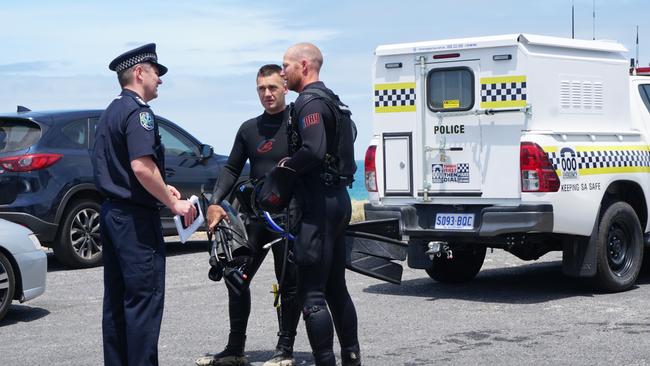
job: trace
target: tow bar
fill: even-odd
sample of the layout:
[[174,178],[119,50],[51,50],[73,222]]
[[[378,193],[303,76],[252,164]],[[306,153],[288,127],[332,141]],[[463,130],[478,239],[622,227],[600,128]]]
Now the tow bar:
[[427,245],[429,249],[425,252],[429,257],[432,261],[436,257],[440,257],[444,254],[447,259],[453,259],[453,253],[449,246],[447,242],[441,241],[430,241]]

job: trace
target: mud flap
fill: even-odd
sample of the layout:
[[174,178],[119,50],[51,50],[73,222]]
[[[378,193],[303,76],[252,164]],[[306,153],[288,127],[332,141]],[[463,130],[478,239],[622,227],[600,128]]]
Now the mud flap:
[[597,268],[597,234],[600,217],[598,218],[592,230],[592,234],[588,237],[573,237],[565,239],[563,246],[563,256],[562,263],[563,274],[574,277],[591,277],[595,276]]
[[399,234],[399,221],[395,219],[366,221],[350,225],[346,232],[346,268],[361,274],[400,285],[403,271],[403,267],[393,261],[405,261],[407,253],[407,244],[398,240]]

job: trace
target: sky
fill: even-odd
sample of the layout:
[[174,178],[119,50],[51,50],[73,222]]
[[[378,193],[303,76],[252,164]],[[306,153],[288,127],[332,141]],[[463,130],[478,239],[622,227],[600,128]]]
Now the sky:
[[[160,62],[169,68],[159,89],[159,97],[150,103],[154,112],[179,124],[203,142],[212,145],[217,153],[228,155],[239,124],[263,112],[255,90],[255,74],[261,65],[269,63],[281,64],[284,52],[291,45],[300,42],[312,42],[320,48],[325,56],[320,78],[350,106],[359,131],[355,149],[356,159],[362,160],[372,133],[372,77],[373,53],[377,45],[515,33],[529,33],[565,37],[571,37],[571,6],[575,6],[575,37],[590,40],[594,37],[593,9],[595,4],[595,39],[617,40],[629,49],[628,58],[635,57],[636,26],[639,25],[640,65],[650,64],[650,2],[646,0],[561,0],[526,1],[516,0],[392,1],[294,0],[270,2],[251,0],[231,1],[225,0],[137,1],[0,0],[0,46],[0,112],[14,112],[19,104],[35,110],[90,108],[104,109],[120,91],[115,74],[107,69],[109,62],[120,53],[147,43],[156,42]],[[293,101],[297,94],[290,92],[287,101]]]

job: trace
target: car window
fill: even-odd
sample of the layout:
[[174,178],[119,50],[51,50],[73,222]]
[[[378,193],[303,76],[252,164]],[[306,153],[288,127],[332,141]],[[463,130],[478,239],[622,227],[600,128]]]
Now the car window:
[[474,104],[474,77],[473,73],[469,68],[463,67],[456,67],[452,68],[435,69],[429,72],[427,79],[428,103],[429,108],[433,111],[462,111],[471,109]]
[[165,156],[198,156],[198,149],[191,141],[169,126],[164,124],[163,122],[158,121],[160,137],[165,147]]
[[28,148],[39,140],[41,135],[41,128],[35,123],[30,121],[20,120],[0,120],[0,152],[11,152],[21,150]]
[[639,92],[644,103],[649,113],[650,111],[650,84],[642,84],[640,85],[639,86]]
[[90,133],[89,134],[89,147],[93,148],[94,144],[95,134],[97,126],[98,120],[99,122],[99,117],[92,117],[90,118],[89,119],[89,129]]
[[68,142],[73,144],[68,147],[81,148],[87,148],[88,126],[88,119],[82,119],[71,122],[64,126],[61,130],[63,135],[67,138]]

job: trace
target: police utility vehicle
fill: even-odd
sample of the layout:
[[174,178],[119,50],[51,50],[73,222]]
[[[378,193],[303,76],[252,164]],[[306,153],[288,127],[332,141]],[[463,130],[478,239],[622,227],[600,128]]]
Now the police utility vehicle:
[[400,239],[408,242],[408,266],[425,270],[435,281],[458,282],[473,279],[483,264],[486,248],[502,248],[524,260],[534,260],[551,251],[563,252],[563,270],[566,275],[593,278],[594,284],[603,291],[623,291],[634,285],[643,261],[644,246],[650,236],[648,205],[650,189],[650,76],[650,68],[630,68],[621,44],[605,41],[578,40],[525,34],[519,34],[379,46],[375,51],[374,80],[374,135],[365,160],[365,178],[371,201],[365,205],[366,220],[398,219]]

